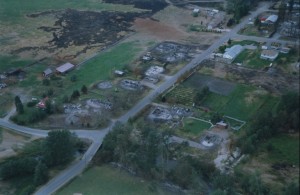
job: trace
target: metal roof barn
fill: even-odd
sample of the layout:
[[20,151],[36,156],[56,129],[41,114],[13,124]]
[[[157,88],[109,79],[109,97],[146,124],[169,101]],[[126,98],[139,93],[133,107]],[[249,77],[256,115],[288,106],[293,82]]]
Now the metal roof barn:
[[223,58],[229,59],[231,60],[237,57],[244,49],[244,47],[240,45],[235,45],[231,47],[232,48],[227,49],[225,53],[223,54]]
[[56,71],[62,74],[63,74],[69,71],[75,67],[76,66],[68,62],[62,65],[57,68],[56,67]]

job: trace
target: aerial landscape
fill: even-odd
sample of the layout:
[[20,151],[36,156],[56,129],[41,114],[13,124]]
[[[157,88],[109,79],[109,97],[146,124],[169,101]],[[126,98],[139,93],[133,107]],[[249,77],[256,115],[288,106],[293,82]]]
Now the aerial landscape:
[[299,195],[299,133],[300,19],[300,0],[89,0],[54,0],[50,1],[28,0],[0,0],[0,195],[80,195],[201,194],[224,195],[240,194],[263,195],[274,194]]

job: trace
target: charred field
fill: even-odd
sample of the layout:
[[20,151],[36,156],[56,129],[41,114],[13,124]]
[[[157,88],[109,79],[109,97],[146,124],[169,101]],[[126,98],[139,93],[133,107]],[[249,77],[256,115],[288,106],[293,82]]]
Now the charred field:
[[40,3],[35,0],[31,0],[30,4],[23,5],[25,9],[21,8],[23,2],[20,2],[20,7],[15,7],[16,3],[5,2],[2,8],[0,8],[0,15],[2,19],[0,19],[0,42],[2,46],[0,50],[2,56],[17,56],[17,58],[38,60],[45,57],[60,61],[64,61],[68,60],[77,63],[93,54],[109,47],[128,36],[134,31],[131,28],[136,18],[143,18],[150,17],[158,11],[165,8],[168,4],[164,0],[150,1],[144,1],[140,0],[132,1],[117,1],[109,0],[98,2],[87,0],[82,4],[69,3],[63,0],[58,0],[62,5],[51,3]]

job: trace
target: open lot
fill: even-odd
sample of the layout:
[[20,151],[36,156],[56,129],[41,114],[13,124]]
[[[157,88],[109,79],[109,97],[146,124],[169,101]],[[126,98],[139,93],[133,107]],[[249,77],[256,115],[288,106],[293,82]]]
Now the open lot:
[[[130,195],[147,194],[170,194],[157,187],[156,188],[154,183],[153,185],[150,181],[146,181],[141,178],[134,177],[130,175],[126,172],[109,166],[102,166],[100,167],[96,166],[89,169],[80,176],[75,178],[73,182],[63,188],[63,189],[56,193],[57,195],[74,194],[76,193],[88,195],[99,194],[126,194]],[[152,192],[151,190],[154,186],[154,190]]]
[[205,131],[210,129],[212,125],[208,122],[205,122],[201,120],[194,118],[183,118],[182,123],[182,129],[179,130],[179,135],[186,134],[182,137],[190,137],[187,135],[190,135],[192,137],[198,137]]

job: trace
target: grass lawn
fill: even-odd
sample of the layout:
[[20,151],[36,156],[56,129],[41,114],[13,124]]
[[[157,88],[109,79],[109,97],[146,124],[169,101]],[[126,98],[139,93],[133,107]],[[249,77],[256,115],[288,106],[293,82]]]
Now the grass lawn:
[[250,40],[244,40],[240,41],[232,40],[231,45],[235,45],[238,44],[243,46],[248,45],[253,45],[257,46],[260,44],[258,42]]
[[8,56],[0,55],[0,73],[4,73],[2,72],[7,71],[11,68],[19,68],[24,67],[24,66],[29,64],[33,62],[30,60],[23,60],[16,58],[18,57],[12,56]]
[[[50,80],[50,85],[48,86],[43,85],[42,82],[41,72],[47,67],[43,64],[35,65],[29,68],[28,73],[25,79],[17,84],[18,86],[32,91],[32,96],[42,96],[43,93],[47,94],[48,89],[52,89],[54,92],[54,97],[61,98],[65,95],[70,96],[74,90],[81,90],[82,86],[85,85],[88,87],[97,82],[103,80],[111,79],[114,75],[112,73],[114,69],[122,69],[135,58],[139,48],[138,45],[133,42],[129,42],[117,46],[103,53],[82,65],[82,66],[68,73],[64,76],[61,76],[59,80]],[[72,76],[77,78],[76,81],[72,82],[71,79]],[[62,83],[62,85],[58,85],[58,83]]]
[[208,130],[211,126],[211,124],[209,123],[194,119],[190,118],[184,118],[183,121],[183,126],[184,124],[183,128],[186,129],[184,130],[191,134],[196,135],[197,135],[201,134],[204,130]]
[[271,62],[267,60],[261,59],[260,58],[260,54],[261,54],[260,50],[251,50],[245,49],[247,50],[242,51],[233,62],[234,63],[240,63],[247,67],[257,69],[262,69],[270,64]]
[[97,166],[89,169],[80,176],[76,178],[70,183],[61,190],[55,194],[60,195],[64,195],[68,194],[71,195],[75,193],[81,193],[85,195],[93,195],[97,194],[102,195],[115,195],[119,194],[126,195],[126,194],[131,195],[137,195],[144,194],[142,195],[151,194],[168,194],[157,187],[157,191],[150,191],[151,186],[152,186],[151,182],[145,181],[140,178],[134,177],[123,171],[107,166],[103,166],[99,167]]
[[273,163],[278,162],[285,162],[294,165],[299,166],[299,137],[297,136],[284,135],[280,135],[270,139],[265,145],[266,146],[270,144],[271,144],[273,149],[268,152],[268,156],[267,160],[273,162]]
[[212,110],[218,112],[222,114],[242,120],[247,120],[261,108],[268,99],[269,95],[255,87],[239,84],[241,85],[237,85],[233,92],[228,96],[224,96],[213,93],[210,93],[205,99],[203,103],[204,106],[208,106]]
[[7,93],[5,93],[1,95],[0,96],[0,117],[4,117],[10,110],[13,105],[13,103],[14,97],[10,94],[6,92]]

